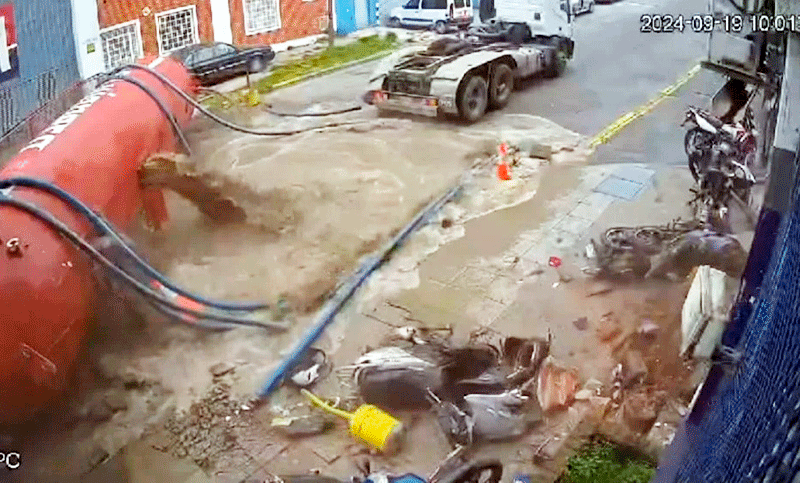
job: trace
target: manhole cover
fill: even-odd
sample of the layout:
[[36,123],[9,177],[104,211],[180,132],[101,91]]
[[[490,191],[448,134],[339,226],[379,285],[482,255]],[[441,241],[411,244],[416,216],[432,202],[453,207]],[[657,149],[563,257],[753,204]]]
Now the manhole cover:
[[635,166],[622,166],[615,170],[612,176],[644,185],[645,184],[649,183],[654,174],[653,170],[643,168]]
[[637,198],[644,188],[643,184],[619,178],[615,176],[609,176],[595,188],[593,191],[609,195],[618,198],[631,201]]

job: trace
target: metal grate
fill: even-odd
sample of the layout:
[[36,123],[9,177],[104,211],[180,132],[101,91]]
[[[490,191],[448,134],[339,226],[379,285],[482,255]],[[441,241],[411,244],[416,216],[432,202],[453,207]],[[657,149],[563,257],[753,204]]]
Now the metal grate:
[[198,42],[198,27],[196,9],[194,5],[185,7],[160,13],[156,15],[156,21],[159,50],[160,54],[163,55],[181,48]]
[[244,0],[245,34],[250,35],[276,30],[281,28],[280,9],[278,0]]
[[16,123],[17,119],[15,109],[14,100],[9,89],[2,89],[0,92],[0,126],[2,126],[3,132],[5,132],[12,128]]
[[136,20],[101,30],[100,35],[105,68],[108,71],[120,66],[133,63],[143,55],[142,42],[139,20]]
[[56,78],[53,72],[48,72],[39,75],[37,78],[37,94],[40,106],[55,98],[57,85]]
[[[745,324],[741,339],[735,348],[741,352],[741,359],[735,370],[723,375],[715,393],[700,406],[706,410],[693,416],[689,422],[692,438],[687,455],[675,463],[678,474],[672,481],[683,483],[750,482],[794,482],[800,472],[800,353],[800,245],[800,175],[794,180],[793,205],[782,221],[763,280],[755,290],[754,300],[746,299],[742,302],[752,306],[752,312],[744,311]],[[756,251],[750,257],[764,257],[763,253]],[[757,229],[756,238],[763,235]]]

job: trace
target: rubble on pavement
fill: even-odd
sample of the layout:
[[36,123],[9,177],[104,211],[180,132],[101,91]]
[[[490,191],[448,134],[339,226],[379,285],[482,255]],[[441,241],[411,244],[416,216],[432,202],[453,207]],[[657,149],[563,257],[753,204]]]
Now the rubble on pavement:
[[698,221],[683,222],[678,220],[671,223],[659,226],[615,227],[607,229],[598,240],[592,239],[586,251],[595,266],[587,272],[599,278],[628,280],[646,278],[664,278],[672,280],[683,280],[698,266],[707,265],[723,271],[732,277],[739,277],[743,271],[747,258],[747,252],[737,238],[732,235],[719,233],[711,230]]

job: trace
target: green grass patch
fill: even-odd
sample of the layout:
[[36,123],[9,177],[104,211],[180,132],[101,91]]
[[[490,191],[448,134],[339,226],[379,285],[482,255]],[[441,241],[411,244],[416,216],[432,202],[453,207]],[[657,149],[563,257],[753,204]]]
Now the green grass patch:
[[649,483],[655,474],[655,467],[654,463],[631,448],[621,446],[600,438],[593,438],[568,460],[567,470],[558,478],[557,483]]
[[382,38],[377,35],[362,38],[355,42],[346,45],[329,47],[323,52],[295,62],[273,68],[268,76],[254,83],[254,87],[263,93],[271,91],[275,86],[298,79],[308,75],[365,58],[397,47],[398,43],[395,34],[390,34]]

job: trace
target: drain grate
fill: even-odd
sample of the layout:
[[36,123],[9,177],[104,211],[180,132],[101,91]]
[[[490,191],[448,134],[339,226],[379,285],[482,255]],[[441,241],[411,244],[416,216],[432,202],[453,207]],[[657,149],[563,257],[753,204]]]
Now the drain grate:
[[643,184],[615,177],[616,176],[609,176],[594,189],[595,192],[601,193],[621,199],[631,201],[637,198],[643,190],[644,186]]
[[645,185],[649,183],[654,174],[653,170],[643,168],[636,166],[623,166],[616,169],[612,176],[637,183]]
[[654,174],[654,171],[634,166],[624,166],[619,168],[612,174],[600,183],[593,191],[599,193],[605,194],[620,199],[630,201],[635,200],[643,192],[645,187],[650,181]]

